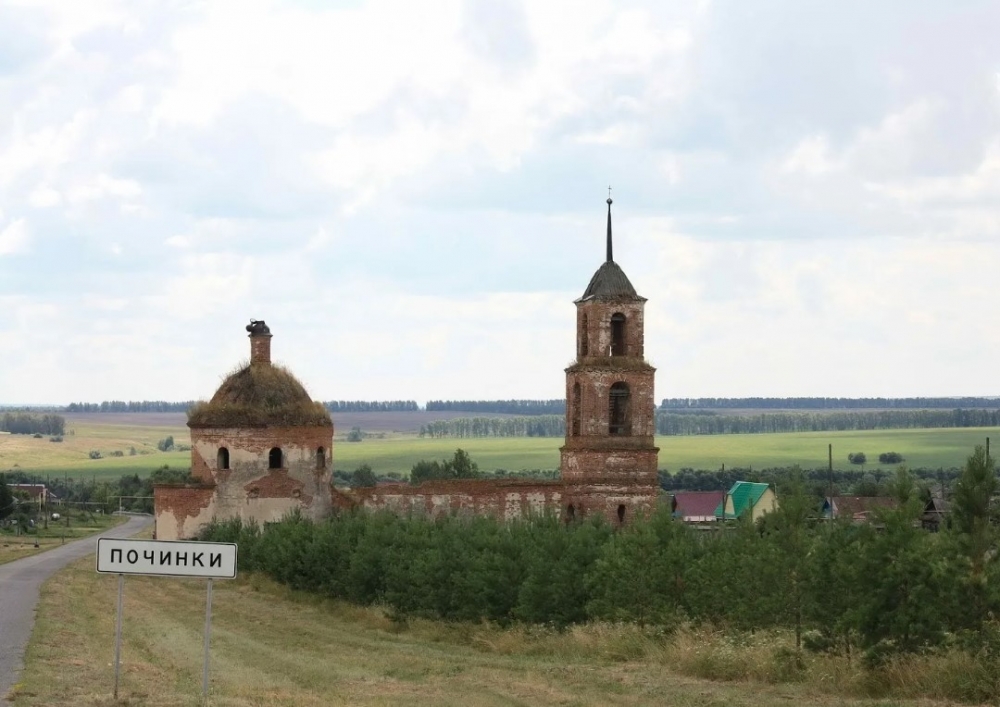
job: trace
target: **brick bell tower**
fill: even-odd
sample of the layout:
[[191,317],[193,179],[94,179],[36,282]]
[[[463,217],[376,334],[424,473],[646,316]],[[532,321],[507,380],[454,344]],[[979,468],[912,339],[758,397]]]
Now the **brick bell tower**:
[[638,295],[624,272],[613,259],[611,211],[612,200],[608,197],[607,258],[592,278],[582,297],[575,301],[577,309],[577,354],[575,362],[566,369],[566,440],[561,450],[561,478],[566,487],[562,515],[567,521],[598,512],[614,525],[626,523],[638,513],[649,514],[654,510],[659,494],[657,467],[658,449],[655,445],[654,384],[655,369],[644,358],[644,298]]

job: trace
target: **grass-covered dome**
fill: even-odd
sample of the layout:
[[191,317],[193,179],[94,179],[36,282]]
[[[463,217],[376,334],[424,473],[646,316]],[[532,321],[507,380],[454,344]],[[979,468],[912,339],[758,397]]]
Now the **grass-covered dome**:
[[312,400],[299,380],[283,366],[268,363],[243,363],[225,379],[209,402],[197,402],[188,412],[188,426],[194,428],[219,428],[285,426],[333,426],[330,414],[321,403]]

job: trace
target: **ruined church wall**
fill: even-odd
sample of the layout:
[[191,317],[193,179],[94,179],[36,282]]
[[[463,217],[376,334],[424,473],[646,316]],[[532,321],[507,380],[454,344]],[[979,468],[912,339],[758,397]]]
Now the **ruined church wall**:
[[550,513],[560,515],[565,493],[563,484],[557,481],[511,480],[459,480],[426,482],[419,485],[401,484],[389,484],[337,493],[350,496],[358,506],[370,510],[386,510],[402,515],[420,515],[434,518],[443,515],[487,515],[502,521],[507,521]]

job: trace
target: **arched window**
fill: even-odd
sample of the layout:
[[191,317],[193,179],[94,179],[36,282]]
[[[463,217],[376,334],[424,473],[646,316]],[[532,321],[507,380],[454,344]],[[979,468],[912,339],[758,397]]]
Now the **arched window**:
[[609,395],[609,435],[626,436],[631,435],[630,396],[630,392],[627,383],[619,382],[612,385]]
[[278,469],[283,467],[283,457],[282,450],[277,447],[270,449],[269,456],[269,469]]
[[611,318],[611,356],[622,356],[626,355],[626,317],[621,313],[614,313]]
[[317,448],[316,453],[316,467],[319,471],[319,469],[325,469],[326,465],[326,459],[325,450],[322,446]]
[[572,417],[571,436],[579,436],[581,432],[581,388],[579,383],[575,383],[573,387],[572,402]]
[[619,524],[623,524],[625,519],[626,513],[626,508],[624,504],[619,504],[617,511],[617,515]]
[[579,354],[581,357],[585,357],[589,355],[589,323],[588,316],[585,312],[582,316],[579,337]]
[[224,447],[218,448],[217,457],[217,469],[226,470],[230,468],[230,459],[229,450]]

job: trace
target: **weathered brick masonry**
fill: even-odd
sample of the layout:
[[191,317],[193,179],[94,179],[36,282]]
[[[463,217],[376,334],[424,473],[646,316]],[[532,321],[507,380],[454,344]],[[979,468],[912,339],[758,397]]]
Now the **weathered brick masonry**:
[[317,520],[331,512],[330,486],[333,426],[328,413],[311,400],[291,374],[270,362],[270,333],[263,321],[250,323],[251,362],[227,379],[209,403],[194,408],[188,422],[191,432],[191,471],[200,486],[157,486],[154,490],[158,539],[193,538],[210,520],[237,518],[262,523],[277,521],[294,509]]

